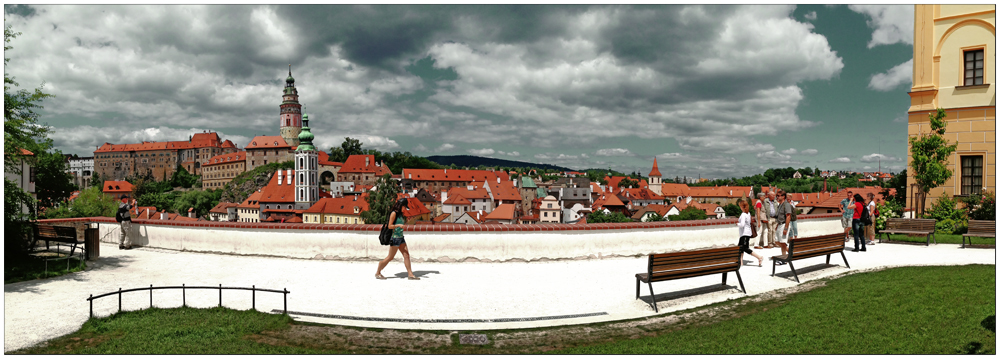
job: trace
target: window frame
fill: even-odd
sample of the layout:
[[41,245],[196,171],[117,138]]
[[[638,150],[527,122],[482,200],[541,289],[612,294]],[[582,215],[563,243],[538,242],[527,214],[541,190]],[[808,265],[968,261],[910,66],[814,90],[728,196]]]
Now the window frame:
[[[984,152],[963,152],[957,153],[958,161],[958,172],[956,176],[956,184],[955,193],[959,196],[968,196],[982,193],[982,188],[986,185],[987,165],[987,154]],[[977,177],[975,174],[966,175],[965,159],[979,157],[979,167],[980,173]],[[966,178],[972,179],[972,183],[968,186],[972,191],[968,193],[965,192],[967,185],[964,184]],[[978,177],[978,185],[975,184],[975,179]],[[976,167],[968,167],[973,169]]]
[[[990,65],[987,62],[987,45],[983,44],[959,48],[960,53],[959,64],[960,64],[957,88],[965,88],[983,86],[987,86],[991,85],[987,81],[988,76],[987,71]],[[975,84],[975,79],[977,78],[973,72],[973,84],[966,84],[966,76],[965,76],[967,69],[966,53],[973,52],[981,51],[983,55],[983,67],[980,69],[983,71],[982,78],[982,83],[978,84]],[[978,68],[974,68],[971,70],[975,71]],[[973,59],[973,64],[977,60]]]

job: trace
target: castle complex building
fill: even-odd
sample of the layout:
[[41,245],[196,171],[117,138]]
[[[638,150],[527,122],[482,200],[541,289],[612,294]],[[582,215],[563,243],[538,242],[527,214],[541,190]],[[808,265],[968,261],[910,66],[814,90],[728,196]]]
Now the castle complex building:
[[99,174],[102,180],[122,180],[127,176],[149,173],[159,182],[170,178],[180,165],[193,175],[201,175],[201,165],[214,156],[237,152],[237,146],[228,140],[222,141],[216,132],[197,133],[190,137],[188,141],[173,141],[153,142],[145,141],[135,144],[117,144],[105,143],[94,151],[94,171]]
[[[928,206],[942,196],[965,196],[978,194],[984,189],[996,192],[996,144],[995,103],[996,99],[995,72],[995,4],[957,5],[915,5],[914,18],[913,70],[912,87],[909,93],[911,104],[908,113],[908,136],[912,138],[931,131],[928,115],[940,108],[945,109],[947,126],[944,137],[950,143],[957,143],[958,147],[948,160],[948,167],[953,175],[945,184],[931,190],[925,202]],[[912,157],[908,145],[907,162],[907,184],[915,184]],[[913,188],[908,188],[906,207],[915,208],[920,204],[914,203]]]

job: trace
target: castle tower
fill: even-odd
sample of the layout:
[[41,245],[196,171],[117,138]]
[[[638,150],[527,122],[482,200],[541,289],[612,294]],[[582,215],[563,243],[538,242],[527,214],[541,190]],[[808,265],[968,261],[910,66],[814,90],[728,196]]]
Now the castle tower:
[[302,126],[302,119],[301,106],[298,101],[298,95],[294,83],[294,78],[292,77],[289,64],[289,75],[286,79],[286,85],[283,92],[283,100],[280,106],[280,135],[290,146],[294,147],[299,144],[298,134],[300,134]]
[[651,172],[649,174],[649,178],[648,185],[649,189],[658,195],[662,195],[662,186],[661,178],[662,176],[658,169],[656,157],[654,157],[654,161]]
[[302,210],[309,208],[318,201],[319,197],[318,193],[319,189],[318,172],[318,153],[312,143],[314,137],[308,126],[308,114],[303,116],[303,125],[297,137],[298,146],[295,152],[294,158],[295,164],[295,208]]

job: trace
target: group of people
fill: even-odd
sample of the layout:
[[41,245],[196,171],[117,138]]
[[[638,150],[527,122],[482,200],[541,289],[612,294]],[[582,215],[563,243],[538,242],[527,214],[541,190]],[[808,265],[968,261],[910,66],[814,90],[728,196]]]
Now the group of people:
[[[738,221],[739,237],[739,244],[741,251],[757,258],[759,267],[763,265],[763,257],[750,249],[750,239],[752,235],[751,223],[755,220],[758,229],[759,239],[756,249],[780,247],[782,257],[788,253],[788,240],[798,238],[797,221],[797,210],[784,190],[779,190],[766,193],[759,193],[754,206],[756,218],[752,218],[748,202],[743,200],[737,201],[742,213]],[[866,245],[874,245],[874,224],[866,225],[862,221],[861,217],[866,205],[870,216],[874,218],[876,211],[875,197],[873,193],[868,193],[868,202],[866,203],[861,195],[848,191],[848,197],[840,203],[840,208],[843,213],[841,222],[845,232],[845,242],[850,240],[849,232],[853,230],[854,234],[854,247],[853,252],[866,252]],[[776,260],[778,265],[784,265],[784,261]]]
[[839,207],[842,212],[841,224],[844,229],[845,241],[850,241],[850,232],[853,231],[854,235],[854,248],[852,252],[866,252],[866,245],[874,245],[874,221],[868,225],[862,222],[862,214],[866,206],[870,217],[875,219],[876,213],[876,206],[874,193],[867,193],[867,203],[861,195],[848,190],[846,199],[842,200]]

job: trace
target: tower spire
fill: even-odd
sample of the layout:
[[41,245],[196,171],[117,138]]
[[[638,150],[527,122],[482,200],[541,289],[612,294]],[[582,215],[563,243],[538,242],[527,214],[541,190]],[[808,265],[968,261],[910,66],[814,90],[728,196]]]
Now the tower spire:
[[291,66],[290,64],[288,65],[289,69],[289,77],[293,76],[291,74]]

